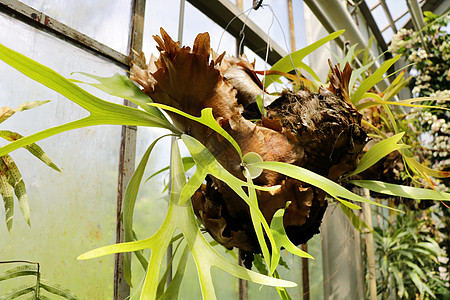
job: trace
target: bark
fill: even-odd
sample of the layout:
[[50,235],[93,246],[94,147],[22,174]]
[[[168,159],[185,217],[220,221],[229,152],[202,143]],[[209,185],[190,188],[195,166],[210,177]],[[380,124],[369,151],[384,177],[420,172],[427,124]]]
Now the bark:
[[[254,65],[245,60],[215,55],[210,49],[208,33],[198,35],[192,48],[179,46],[161,29],[161,37],[155,36],[160,54],[159,59],[152,58],[149,65],[133,66],[132,77],[154,101],[175,107],[194,116],[199,116],[202,109],[211,106],[215,119],[238,143],[243,153],[256,152],[266,161],[278,161],[301,166],[334,180],[343,174],[355,168],[357,158],[366,143],[366,135],[361,126],[361,116],[350,103],[348,97],[348,82],[352,69],[348,64],[342,73],[337,66],[331,69],[329,89],[321,88],[318,93],[312,93],[307,90],[296,92],[284,91],[280,97],[271,97],[265,93],[262,85],[253,69]],[[247,204],[241,199],[224,183],[212,177],[208,177],[205,184],[191,197],[195,213],[215,239],[227,248],[237,247],[242,250],[248,264],[253,254],[260,251],[254,231]],[[325,192],[317,188],[275,172],[265,171],[253,181],[262,186],[282,185],[276,192],[257,191],[259,206],[269,224],[276,210],[284,208],[287,201],[292,202],[285,212],[284,225],[289,238],[296,244],[305,243],[318,232],[327,204]],[[172,119],[178,128],[200,141],[231,174],[244,180],[240,158],[236,151],[224,138],[205,126],[171,113]],[[267,116],[256,123],[245,118],[253,118],[259,115],[255,102],[257,95],[262,95],[266,100]]]

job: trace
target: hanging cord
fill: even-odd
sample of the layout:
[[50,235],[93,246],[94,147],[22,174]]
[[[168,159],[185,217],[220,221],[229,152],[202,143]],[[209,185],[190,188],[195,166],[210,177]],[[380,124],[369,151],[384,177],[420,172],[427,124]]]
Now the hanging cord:
[[[297,68],[296,68],[291,55],[291,51],[288,50],[289,48],[285,34],[285,33],[282,26],[273,9],[269,4],[265,4],[261,6],[265,6],[267,7],[271,10],[273,17],[276,20],[279,27],[281,31],[283,36],[283,40],[288,53],[289,58],[296,75],[299,80],[299,84],[300,82],[301,84],[300,75],[298,72]],[[266,58],[266,64],[267,62],[267,56]]]
[[[266,52],[264,64],[264,68],[263,85],[264,90],[265,88],[266,75],[268,58],[270,46],[270,31],[273,25],[275,15],[272,10],[272,19],[269,27],[268,28],[267,33]],[[264,107],[265,99],[265,92],[263,89],[263,95],[262,100],[263,102],[261,108],[262,112],[261,112],[263,117],[265,117],[266,113],[266,111]]]
[[221,42],[224,34],[227,30],[228,28],[235,19],[238,18],[243,15],[246,14],[246,18],[244,22],[244,24],[241,30],[239,35],[241,39],[240,45],[239,46],[239,50],[241,49],[241,45],[243,40],[245,37],[244,31],[245,27],[245,25],[249,17],[250,12],[253,10],[253,7],[250,8],[242,12],[231,19],[226,26],[222,32],[221,36],[220,37],[219,42],[216,51],[217,54],[219,51]]
[[[270,46],[270,31],[273,25],[275,19],[282,33],[285,48],[289,49],[285,33],[281,24],[272,7],[268,4],[263,4],[263,0],[254,0],[252,7],[237,15],[230,20],[224,29],[220,37],[216,52],[219,52],[221,42],[224,34],[227,30],[231,23],[237,18],[245,14],[247,14],[239,34],[240,40],[238,51],[239,54],[242,53],[243,43],[245,39],[245,28],[250,14],[252,10],[256,10],[260,8],[268,7],[272,14],[272,20],[267,32],[266,52],[265,59],[263,85],[265,85],[265,79],[266,75],[268,58]],[[301,85],[300,75],[293,61],[290,51],[287,51],[294,71],[298,79]],[[263,103],[264,101],[265,93],[263,93]]]

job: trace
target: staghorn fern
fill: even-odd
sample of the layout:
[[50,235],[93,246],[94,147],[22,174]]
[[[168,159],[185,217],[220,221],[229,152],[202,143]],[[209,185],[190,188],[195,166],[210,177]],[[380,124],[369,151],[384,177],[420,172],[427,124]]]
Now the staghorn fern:
[[[0,155],[5,155],[14,150],[62,132],[82,127],[105,124],[114,125],[132,125],[164,128],[177,137],[172,147],[170,200],[166,216],[158,231],[149,238],[139,241],[133,231],[133,214],[139,188],[154,145],[159,139],[154,141],[148,148],[128,185],[124,201],[124,218],[126,243],[112,245],[93,250],[80,256],[82,260],[120,252],[134,252],[146,272],[140,299],[177,298],[188,252],[193,256],[197,268],[203,299],[216,299],[211,276],[211,267],[215,266],[237,277],[258,283],[277,287],[281,297],[288,298],[285,288],[296,286],[293,282],[278,279],[276,268],[279,263],[281,247],[295,254],[304,257],[311,257],[296,247],[289,239],[283,220],[286,212],[296,207],[283,201],[267,219],[260,209],[259,197],[262,193],[266,196],[279,190],[279,186],[261,186],[257,176],[263,172],[290,177],[295,184],[305,184],[309,187],[299,190],[305,192],[312,187],[325,203],[325,194],[330,195],[349,209],[360,209],[358,205],[351,202],[365,202],[382,206],[378,203],[354,194],[334,181],[342,175],[342,170],[335,170],[331,179],[300,166],[272,160],[247,149],[242,152],[242,142],[227,131],[228,121],[214,115],[221,107],[212,108],[207,106],[185,111],[177,104],[177,97],[156,104],[130,80],[124,76],[116,75],[108,78],[89,75],[99,82],[92,85],[110,94],[127,99],[137,104],[142,110],[108,102],[94,96],[52,70],[12,50],[0,45],[0,58],[27,76],[58,92],[91,113],[85,118],[42,131],[27,137],[21,138],[1,148]],[[190,198],[201,190],[204,179],[212,177],[225,183],[228,189],[236,194],[249,213],[249,232],[254,231],[256,241],[252,245],[263,253],[264,263],[268,268],[267,276],[237,266],[218,254],[206,240],[199,228],[198,220],[195,215],[205,222],[210,220],[193,207]],[[158,42],[160,50],[166,55],[160,61],[152,60],[155,64],[148,70],[133,69],[134,74],[140,76],[140,82],[152,98],[164,97],[164,84],[154,89],[155,76],[164,83],[163,71],[157,71],[170,64],[176,53],[181,51],[181,56],[194,61],[207,60],[207,73],[217,77],[214,65],[219,63],[223,56],[214,57],[213,63],[209,63],[209,36],[206,44],[206,34],[200,34],[193,48],[182,48],[176,43],[166,37]],[[358,113],[354,107],[370,88],[383,77],[381,71],[366,79],[367,83],[361,85],[353,94],[348,91],[349,69],[342,65],[344,69],[334,68],[331,75],[331,86],[318,87],[317,82],[308,85],[326,94],[334,94],[358,122]],[[163,257],[169,244],[173,243],[175,230],[180,230],[188,246],[181,256],[175,283],[164,290],[158,280],[161,273]],[[333,34],[293,54],[274,66],[266,85],[276,81],[280,75],[295,68],[288,61],[295,59],[295,67],[302,67],[318,81],[317,76],[302,60],[306,55],[339,35],[342,31]],[[227,152],[239,168],[226,168],[226,162],[222,165],[219,161],[224,159],[223,153],[214,153],[214,143],[209,142],[201,143],[202,136],[193,134],[201,127],[219,143],[228,145]],[[191,153],[197,172],[187,180],[177,144],[181,139]],[[421,189],[419,194],[415,189],[408,195],[416,199],[435,199],[450,200],[450,194]],[[212,81],[213,90],[233,101],[231,88],[215,77]],[[385,154],[402,148],[397,135],[378,146]],[[406,191],[402,185],[370,186],[378,192],[399,195]],[[373,166],[381,157],[368,151],[361,161],[360,170]],[[125,278],[131,283],[131,261],[125,260]],[[358,168],[356,158],[343,168],[348,173]],[[193,86],[183,81],[184,88],[198,90],[200,94],[208,96],[199,86]],[[243,62],[239,65],[248,73],[253,74],[252,66]],[[160,109],[169,112],[177,127],[164,117]],[[266,128],[279,129],[280,123],[268,121]],[[142,255],[142,249],[152,249],[149,261]],[[231,113],[237,115],[240,108],[232,108]],[[255,128],[251,123],[242,120],[242,124]],[[180,73],[187,81],[191,78],[186,74]],[[228,67],[231,71],[236,66],[231,63]],[[266,95],[258,92],[255,98]],[[353,181],[362,185],[366,183]],[[268,106],[273,104],[262,102]],[[196,75],[202,76],[200,71]]]

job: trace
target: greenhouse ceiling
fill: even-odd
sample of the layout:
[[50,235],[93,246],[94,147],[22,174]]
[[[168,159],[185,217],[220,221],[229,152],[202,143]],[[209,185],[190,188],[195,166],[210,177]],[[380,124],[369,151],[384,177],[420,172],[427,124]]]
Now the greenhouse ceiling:
[[[418,11],[420,16],[419,6],[421,11],[431,11],[437,14],[441,14],[448,10],[450,6],[450,1],[432,0],[408,0],[404,1],[392,0],[368,0],[366,1],[360,1],[360,8],[368,21],[371,27],[377,26],[379,34],[380,32],[385,43],[389,43],[390,40],[393,34],[402,28],[412,28],[416,26],[423,27],[423,22],[417,15]],[[415,24],[416,19],[420,23],[416,25]],[[440,5],[445,6],[440,8]],[[372,23],[374,19],[375,24]]]

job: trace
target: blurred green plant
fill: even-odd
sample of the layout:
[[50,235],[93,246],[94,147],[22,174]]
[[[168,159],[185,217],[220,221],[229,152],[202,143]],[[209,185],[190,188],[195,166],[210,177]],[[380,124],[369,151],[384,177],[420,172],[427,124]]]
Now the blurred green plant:
[[382,299],[387,299],[391,295],[395,295],[399,299],[450,299],[450,293],[447,285],[449,278],[438,269],[443,266],[442,260],[445,254],[436,241],[437,237],[442,234],[438,231],[440,215],[432,211],[419,211],[407,210],[406,214],[386,217],[380,214],[381,224],[373,229],[377,261],[377,290]]
[[8,270],[0,274],[0,282],[3,281],[15,278],[21,278],[27,276],[35,276],[37,281],[33,284],[26,285],[12,290],[0,296],[0,300],[7,300],[14,299],[26,295],[30,295],[27,299],[42,300],[47,300],[51,299],[41,292],[43,290],[47,292],[47,293],[71,300],[78,300],[74,293],[58,284],[52,283],[42,278],[39,263],[26,261],[19,261],[0,261],[0,264],[15,264],[20,263],[21,265]]
[[[23,178],[17,166],[12,158],[9,154],[0,155],[0,194],[3,198],[5,210],[6,224],[9,231],[11,230],[13,224],[14,208],[14,193],[16,196],[23,216],[27,224],[31,226],[30,213],[25,185]],[[0,124],[18,112],[34,108],[49,102],[50,101],[35,101],[33,102],[27,102],[14,109],[7,106],[0,108]],[[59,168],[54,164],[43,150],[35,143],[22,146],[40,160],[53,169],[60,172]],[[5,130],[0,130],[0,137],[8,141],[15,141],[24,137],[16,132]]]
[[[389,50],[394,54],[402,54],[407,61],[413,64],[411,72],[413,76],[410,86],[413,94],[420,97],[429,97],[426,103],[431,106],[420,108],[413,108],[408,114],[404,114],[405,122],[409,123],[410,130],[416,133],[419,142],[415,154],[421,157],[422,161],[437,170],[450,170],[450,108],[448,99],[450,98],[450,36],[448,32],[448,26],[450,22],[448,11],[441,16],[428,12],[424,12],[425,27],[418,32],[410,29],[402,29],[393,36]],[[440,208],[442,212],[442,222],[446,225],[441,227],[443,234],[440,244],[446,251],[446,256],[450,258],[450,210],[447,205],[441,204]],[[436,177],[434,181],[435,188],[447,192],[450,183],[449,179],[440,179]],[[450,268],[450,263],[446,263],[447,273]],[[445,109],[437,109],[433,106],[438,106]]]

